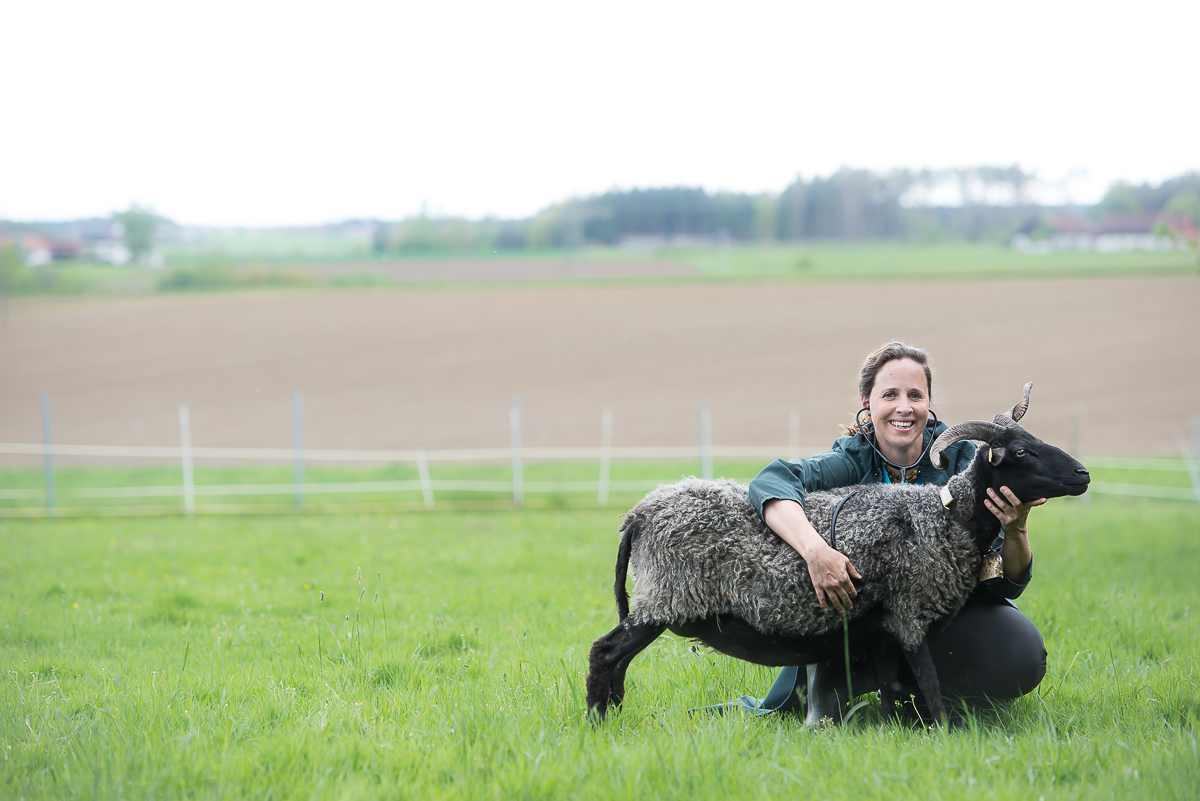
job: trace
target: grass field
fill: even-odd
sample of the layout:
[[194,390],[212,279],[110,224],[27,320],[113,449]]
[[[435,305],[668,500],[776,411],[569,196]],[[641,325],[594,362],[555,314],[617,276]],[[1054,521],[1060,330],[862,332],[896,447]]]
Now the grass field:
[[772,673],[663,637],[633,664],[626,708],[599,729],[584,721],[582,681],[587,647],[616,621],[611,592],[617,510],[543,510],[398,514],[0,521],[0,661],[5,672],[0,710],[0,795],[6,798],[268,798],[591,798],[632,797],[1195,798],[1200,781],[1196,731],[1200,716],[1200,633],[1190,607],[1200,602],[1194,574],[1200,553],[1200,512],[1195,504],[1056,501],[1034,514],[1035,581],[1019,603],[1043,631],[1050,654],[1050,674],[1034,694],[949,732],[876,727],[873,714],[843,730],[809,731],[795,720],[687,717],[686,709],[765,689]]
[[[714,279],[757,278],[799,280],[873,280],[895,278],[983,278],[1136,274],[1166,274],[1195,272],[1199,266],[1195,254],[1189,251],[1120,253],[1066,252],[1033,257],[996,244],[828,243],[770,245],[743,245],[724,251],[718,248],[679,249],[655,252],[654,257],[690,265],[702,275]],[[596,249],[590,252],[593,259],[630,258],[630,251]]]
[[[180,467],[156,465],[140,467],[60,468],[54,472],[58,515],[179,513],[183,511],[182,476]],[[311,464],[305,467],[303,507],[309,512],[410,511],[425,509],[421,489],[383,489],[388,482],[418,482],[416,465],[341,466]],[[199,466],[194,470],[197,510],[212,513],[286,512],[295,505],[293,466]],[[429,472],[435,483],[435,509],[504,508],[512,504],[510,464],[474,463],[434,463]],[[526,507],[559,509],[597,506],[598,463],[586,462],[534,462],[523,465]],[[623,511],[656,485],[702,472],[696,461],[619,461],[611,465],[608,507]],[[1160,469],[1126,469],[1106,465],[1102,457],[1085,461],[1098,485],[1146,485],[1172,488],[1189,495],[1193,490],[1182,460],[1144,460],[1145,465]],[[37,516],[44,512],[44,471],[34,468],[0,468],[0,516]],[[714,474],[748,483],[765,464],[760,460],[714,460]],[[440,482],[492,482],[495,491],[440,488]],[[322,488],[358,482],[365,484],[351,492],[325,492]],[[148,491],[144,497],[123,493],[120,488],[142,488]],[[270,486],[274,492],[254,493],[254,487]]]
[[[645,250],[595,246],[569,253],[561,251],[519,251],[499,253],[439,253],[408,256],[376,256],[364,248],[319,240],[248,237],[225,249],[180,247],[167,253],[167,270],[65,262],[23,272],[14,285],[15,294],[138,294],[161,291],[348,288],[477,283],[493,286],[497,280],[523,284],[594,283],[608,284],[671,283],[703,281],[823,281],[933,278],[937,279],[1195,274],[1200,266],[1192,251],[1115,253],[1067,252],[1032,257],[993,243],[864,243],[742,244],[726,250],[716,247]],[[484,276],[492,269],[498,277],[476,281],[447,279],[398,280],[388,272],[391,266],[442,261],[478,263]],[[685,265],[695,271],[693,276],[587,278],[587,263],[655,262]],[[568,262],[581,266],[574,277],[535,280],[504,279],[506,265],[531,262],[553,264]]]

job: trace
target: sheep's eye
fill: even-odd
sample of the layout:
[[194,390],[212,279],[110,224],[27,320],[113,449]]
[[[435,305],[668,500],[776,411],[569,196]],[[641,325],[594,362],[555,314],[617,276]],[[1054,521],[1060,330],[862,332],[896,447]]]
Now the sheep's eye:
[[1014,451],[1014,455],[1019,458],[1026,456],[1026,450],[1023,448],[1019,448]]

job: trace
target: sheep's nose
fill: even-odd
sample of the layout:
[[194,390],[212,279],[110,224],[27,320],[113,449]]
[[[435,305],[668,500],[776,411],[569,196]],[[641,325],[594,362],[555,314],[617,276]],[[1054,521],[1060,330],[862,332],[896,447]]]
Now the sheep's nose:
[[1080,467],[1075,470],[1075,474],[1082,476],[1089,476],[1089,471],[1084,467]]

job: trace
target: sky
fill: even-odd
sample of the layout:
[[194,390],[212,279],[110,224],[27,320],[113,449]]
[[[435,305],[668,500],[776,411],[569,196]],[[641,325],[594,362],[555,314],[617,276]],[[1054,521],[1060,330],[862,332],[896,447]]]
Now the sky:
[[102,3],[41,0],[3,5],[0,57],[0,219],[41,220],[102,216],[138,203],[184,224],[232,226],[307,225],[352,218],[398,219],[415,214],[521,217],[568,197],[636,187],[699,185],[711,191],[778,192],[798,177],[826,176],[842,166],[876,169],[1018,164],[1040,176],[1039,199],[1093,203],[1112,181],[1154,182],[1200,167],[1194,73],[1200,5],[1194,0],[1107,2],[737,2],[366,2],[106,0]]

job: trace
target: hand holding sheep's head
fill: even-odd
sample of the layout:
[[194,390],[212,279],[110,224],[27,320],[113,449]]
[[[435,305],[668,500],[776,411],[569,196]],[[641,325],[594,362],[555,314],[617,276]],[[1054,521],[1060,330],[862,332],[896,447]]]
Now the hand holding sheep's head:
[[931,463],[939,469],[945,467],[944,449],[955,442],[968,439],[984,442],[988,448],[980,450],[995,474],[993,485],[1009,486],[1019,498],[1046,498],[1083,495],[1091,479],[1083,465],[1062,450],[1035,437],[1018,424],[1029,405],[1030,382],[1024,386],[1023,399],[1008,412],[996,415],[994,422],[968,421],[950,427],[939,437],[930,450]]

